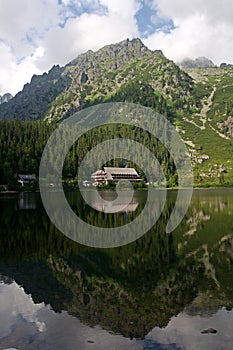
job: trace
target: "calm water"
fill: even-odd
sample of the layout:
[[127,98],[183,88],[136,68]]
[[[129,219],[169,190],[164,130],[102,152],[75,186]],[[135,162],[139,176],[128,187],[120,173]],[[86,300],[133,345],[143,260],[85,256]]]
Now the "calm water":
[[[79,245],[58,232],[51,223],[44,210],[39,195],[26,193],[6,195],[0,195],[0,238],[0,349],[15,348],[22,350],[34,349],[83,350],[89,349],[102,350],[118,349],[123,350],[175,349],[202,350],[233,349],[233,190],[195,190],[189,210],[179,227],[171,234],[164,234],[165,228],[176,199],[176,191],[170,191],[161,218],[148,233],[136,241],[120,248],[96,249]],[[97,198],[89,192],[95,210],[86,205],[79,193],[69,193],[67,197],[73,209],[86,221],[96,226],[109,227],[119,226],[133,220],[143,209],[147,196],[146,192],[136,192],[131,203],[126,209],[124,204],[117,214],[113,214],[111,202],[104,208],[100,208]],[[109,200],[114,197],[114,192],[103,192],[102,196]],[[155,190],[154,211],[157,207],[157,195]]]

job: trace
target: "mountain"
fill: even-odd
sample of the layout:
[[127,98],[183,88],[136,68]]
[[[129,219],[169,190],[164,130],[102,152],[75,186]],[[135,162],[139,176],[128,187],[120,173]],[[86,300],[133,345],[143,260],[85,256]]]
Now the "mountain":
[[6,104],[0,105],[0,119],[8,119],[17,118],[23,120],[31,120],[38,119],[42,118],[48,106],[56,97],[60,93],[67,87],[67,78],[62,76],[64,69],[58,66],[54,66],[48,73],[44,73],[42,76],[38,76],[34,75],[31,80],[30,84],[25,85],[22,92],[20,92],[12,99]]
[[14,97],[9,93],[4,94],[2,97],[0,94],[0,104],[9,102],[9,100],[10,100]]
[[193,68],[181,68],[172,61],[166,58],[160,50],[151,51],[139,39],[127,40],[118,43],[106,46],[96,52],[90,51],[80,55],[63,67],[55,66],[47,73],[39,76],[33,76],[30,84],[26,84],[21,92],[8,102],[0,105],[0,119],[45,120],[56,122],[71,115],[75,112],[86,107],[103,102],[112,101],[124,101],[141,104],[152,108],[159,112],[169,119],[176,127],[190,151],[194,168],[195,183],[201,186],[233,185],[233,159],[232,155],[233,117],[233,101],[232,97],[233,81],[233,67],[229,65],[217,67],[208,59],[202,57],[190,62],[185,66]]
[[[33,196],[37,210],[23,210],[17,204],[23,200],[28,204],[28,195],[21,198],[13,197],[7,202],[1,201],[2,220],[0,222],[0,272],[5,276],[9,276],[5,281],[15,280],[35,302],[49,304],[56,313],[65,310],[70,314],[78,317],[80,321],[93,327],[97,325],[109,331],[129,337],[143,338],[154,326],[165,327],[172,318],[184,310],[191,315],[209,316],[223,307],[233,308],[233,287],[232,280],[233,258],[232,250],[233,240],[231,233],[226,234],[227,228],[232,228],[233,200],[232,192],[223,191],[217,195],[208,190],[204,196],[195,190],[191,205],[181,225],[170,234],[165,234],[165,228],[177,196],[171,190],[158,223],[144,236],[128,245],[113,249],[96,249],[80,245],[65,236],[54,227],[37,196]],[[101,212],[95,212],[86,204],[81,203],[77,192],[66,196],[72,208],[79,211],[90,224],[98,225],[106,221]],[[109,217],[107,224],[116,225],[125,223],[125,218],[119,213]],[[140,202],[141,209],[145,206]],[[77,204],[81,205],[79,210]]]
[[[68,116],[78,110],[94,103],[97,103],[107,99],[123,99],[122,90],[126,90],[125,94],[132,94],[131,90],[133,84],[133,90],[140,90],[158,97],[156,102],[164,105],[164,111],[172,107],[176,111],[182,104],[182,108],[189,103],[191,92],[193,88],[193,80],[185,72],[181,71],[177,65],[165,58],[161,51],[150,51],[138,38],[131,41],[127,39],[115,45],[109,45],[96,52],[89,51],[79,56],[64,67],[54,66],[47,74],[45,73],[41,76],[33,76],[30,84],[25,85],[22,92],[18,93],[8,104],[0,107],[0,119],[18,118],[28,120],[42,119],[60,119]],[[176,102],[179,96],[179,103]],[[193,108],[196,107],[194,102]],[[169,104],[169,108],[165,105]]]
[[184,59],[179,65],[182,69],[189,68],[212,68],[215,66],[213,62],[209,59],[205,57],[199,57],[195,59],[194,60],[189,58]]

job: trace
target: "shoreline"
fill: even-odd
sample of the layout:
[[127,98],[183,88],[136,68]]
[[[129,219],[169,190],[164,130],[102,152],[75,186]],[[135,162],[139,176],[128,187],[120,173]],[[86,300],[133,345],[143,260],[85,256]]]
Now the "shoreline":
[[[191,189],[196,190],[233,190],[233,186],[229,186],[231,187],[194,187]],[[0,195],[3,194],[10,194],[29,193],[40,193],[40,190],[32,191],[28,190],[26,191],[22,191],[13,190],[9,191],[0,191]],[[180,188],[176,187],[170,188],[158,188],[154,187],[151,189],[156,190],[162,190],[173,191],[186,190],[191,188],[184,188],[186,187]],[[113,189],[98,189],[97,191],[101,192],[110,191],[116,191]],[[64,190],[64,192],[67,192],[80,191],[80,189],[73,189],[69,190]],[[135,189],[135,191],[148,191],[148,188],[143,188],[145,189]],[[91,191],[96,190],[96,188],[87,188],[84,190]],[[56,190],[53,190],[53,192],[56,192]],[[123,190],[126,191],[127,191],[127,189]]]

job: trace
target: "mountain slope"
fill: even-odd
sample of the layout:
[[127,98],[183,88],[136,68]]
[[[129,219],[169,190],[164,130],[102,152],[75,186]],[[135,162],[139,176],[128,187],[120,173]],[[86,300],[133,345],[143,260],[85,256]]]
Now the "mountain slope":
[[170,119],[176,126],[190,151],[194,167],[195,183],[200,186],[227,185],[233,185],[233,146],[232,142],[233,128],[233,100],[232,96],[233,84],[233,66],[224,67],[180,69],[174,62],[167,59],[160,50],[151,51],[139,39],[127,40],[107,46],[96,52],[89,51],[79,56],[64,67],[54,66],[49,72],[39,76],[34,76],[30,84],[26,84],[23,90],[7,103],[0,105],[0,119],[7,119],[16,118],[30,120],[36,120],[41,119],[56,122],[71,115],[75,112],[91,105],[109,101],[124,101],[136,103],[151,107]]
[[[139,39],[127,40],[114,45],[109,45],[96,52],[89,51],[79,56],[64,67],[55,66],[48,73],[41,76],[34,76],[30,84],[25,85],[23,91],[17,94],[8,105],[0,106],[0,119],[16,118],[29,120],[45,118],[54,119],[60,119],[68,116],[81,108],[104,100],[113,98],[120,88],[128,87],[129,82],[135,82],[139,86],[149,88],[153,94],[158,96],[158,102],[164,105],[163,112],[172,107],[174,113],[180,108],[190,107],[190,97],[193,86],[193,81],[185,72],[181,71],[177,65],[165,58],[161,51],[150,51]],[[195,104],[191,107],[195,108]]]
[[210,184],[212,185],[225,184],[229,183],[233,175],[233,147],[232,143],[233,129],[233,99],[232,95],[233,83],[233,67],[226,67],[224,68],[190,69],[186,69],[187,73],[192,76],[195,82],[195,90],[200,102],[200,109],[198,113],[194,113],[180,118],[179,128],[182,133],[182,137],[186,142],[190,150],[195,167],[196,183]]
[[69,82],[69,78],[63,75],[64,68],[60,68],[59,66],[54,66],[48,73],[44,73],[42,76],[38,76],[34,75],[31,80],[30,84],[26,84],[21,92],[20,92],[12,99],[6,104],[0,104],[0,119],[8,119],[17,118],[23,120],[32,120],[41,119],[46,111],[49,103],[50,103],[55,99],[57,95],[63,91],[67,86]]

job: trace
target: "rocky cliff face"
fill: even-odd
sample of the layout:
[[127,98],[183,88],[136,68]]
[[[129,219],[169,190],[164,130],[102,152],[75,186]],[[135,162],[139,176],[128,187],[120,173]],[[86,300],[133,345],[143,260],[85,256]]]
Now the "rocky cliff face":
[[162,52],[158,50],[154,51],[149,50],[139,39],[128,40],[128,39],[114,45],[109,45],[96,52],[89,51],[79,56],[64,67],[54,66],[47,74],[45,73],[41,76],[33,76],[31,83],[25,85],[23,91],[19,93],[12,99],[8,105],[1,106],[0,111],[0,119],[18,118],[29,120],[45,118],[54,119],[58,120],[67,116],[78,110],[87,106],[93,103],[98,103],[111,98],[117,93],[120,88],[131,82],[145,85],[153,90],[155,94],[161,94],[165,99],[173,102],[177,102],[177,97],[181,97],[187,106],[190,96],[190,92],[193,87],[193,79],[190,77],[171,61],[165,58]]
[[65,69],[58,66],[54,66],[49,72],[39,76],[34,75],[31,80],[30,84],[26,84],[21,92],[20,92],[6,104],[0,105],[0,119],[18,118],[22,120],[28,120],[41,119],[46,111],[48,106],[56,97],[60,93],[65,89],[68,84],[68,77],[64,77],[62,74]]
[[[182,69],[172,61],[167,59],[160,50],[151,51],[139,39],[127,40],[107,46],[95,52],[89,51],[79,56],[63,67],[55,66],[48,72],[40,76],[33,76],[30,84],[26,84],[23,90],[8,102],[0,105],[0,119],[18,118],[28,120],[44,119],[53,122],[59,121],[86,107],[105,102],[120,102],[124,101],[141,104],[152,108],[166,117],[173,122],[180,133],[190,152],[195,170],[195,181],[201,185],[216,184],[231,184],[233,177],[233,166],[231,142],[233,133],[233,105],[232,100],[233,78],[233,66],[213,67],[214,63],[205,58],[200,58],[186,62],[191,68]],[[221,169],[226,171],[223,175]]]

